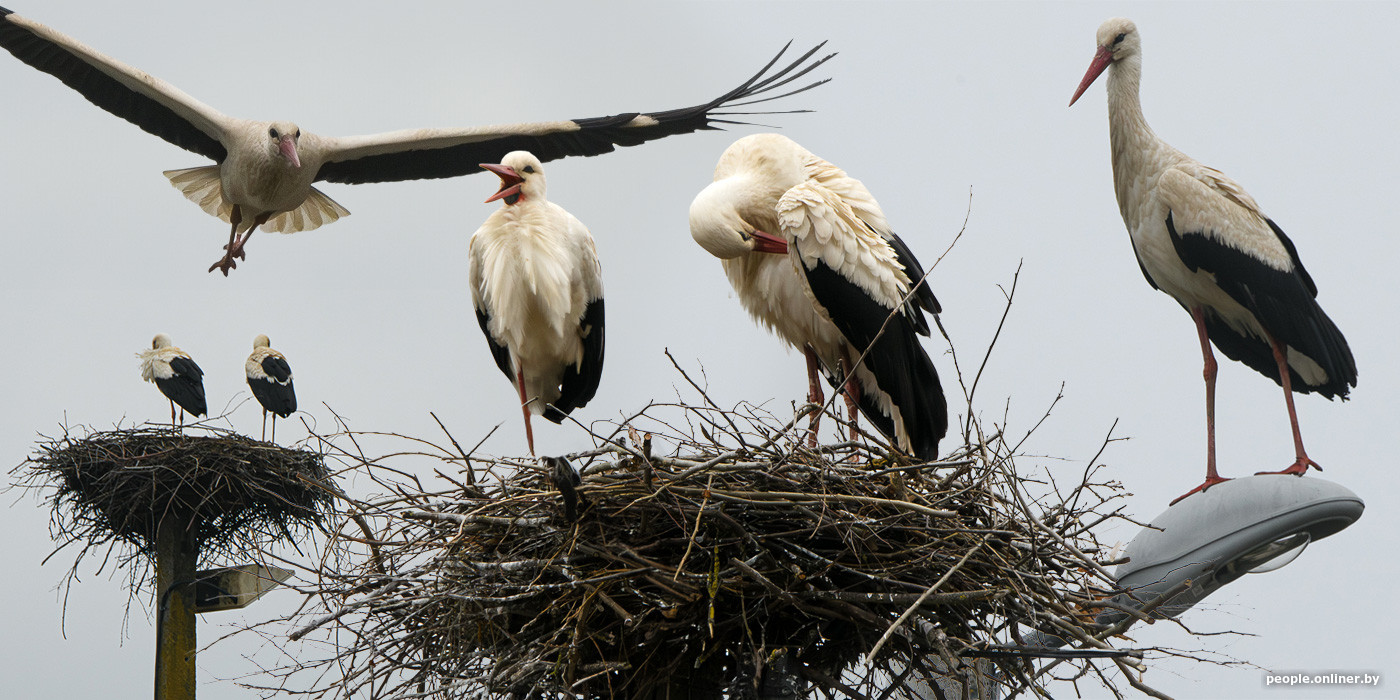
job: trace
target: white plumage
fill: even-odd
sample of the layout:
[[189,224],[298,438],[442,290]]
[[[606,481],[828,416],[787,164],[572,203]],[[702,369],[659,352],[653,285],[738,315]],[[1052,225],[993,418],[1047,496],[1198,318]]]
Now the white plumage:
[[268,412],[273,415],[273,439],[275,443],[275,427],[278,416],[286,418],[297,409],[293,375],[289,363],[281,352],[271,348],[268,336],[259,333],[253,341],[253,350],[245,362],[245,377],[252,393],[263,409],[263,437],[266,437],[266,423]]
[[468,277],[476,315],[499,369],[515,384],[520,395],[530,453],[534,454],[530,414],[541,415],[558,424],[574,409],[586,405],[596,392],[602,369],[604,345],[604,312],[601,270],[592,236],[583,224],[563,208],[547,200],[545,177],[539,159],[525,150],[508,153],[501,164],[481,164],[501,177],[501,190],[485,201],[504,200],[503,206],[491,214],[470,240]]
[[318,181],[361,183],[459,176],[476,172],[475,163],[497,159],[521,141],[528,141],[541,160],[577,155],[596,155],[670,135],[695,131],[724,120],[721,108],[741,102],[747,105],[800,92],[824,81],[771,97],[759,97],[829,60],[830,55],[803,66],[821,45],[766,77],[776,58],[741,86],[703,105],[648,114],[627,113],[597,118],[463,128],[407,130],[351,137],[317,136],[287,121],[253,121],[229,117],[160,79],[96,51],[73,38],[0,7],[0,44],[22,61],[61,80],[100,107],[177,146],[212,159],[217,164],[165,172],[173,185],[207,212],[232,225],[225,255],[209,269],[228,273],[244,255],[243,248],[253,228],[286,233],[313,229],[347,215],[348,211],[311,185]]
[[142,380],[154,383],[171,404],[171,425],[176,423],[175,406],[180,405],[180,420],[182,425],[185,411],[197,417],[208,413],[202,380],[203,372],[188,353],[174,346],[170,337],[162,333],[153,337],[152,348],[138,352]]
[[1217,366],[1209,344],[1283,385],[1294,441],[1296,462],[1281,472],[1300,475],[1315,464],[1304,451],[1291,392],[1346,398],[1357,377],[1354,359],[1344,337],[1316,302],[1317,289],[1290,240],[1243,188],[1219,171],[1201,164],[1162,141],[1145,122],[1139,98],[1142,65],[1140,34],[1129,19],[1112,18],[1098,28],[1096,54],[1070,105],[1107,69],[1111,152],[1116,197],[1139,264],[1150,285],[1174,297],[1194,318],[1202,348],[1207,395],[1207,476],[1204,483],[1186,495],[1224,480],[1216,472],[1214,436],[1214,388]]
[[[933,459],[947,426],[946,404],[935,369],[916,337],[930,332],[923,312],[939,313],[939,305],[925,283],[905,302],[912,286],[924,272],[903,242],[891,230],[877,202],[862,183],[782,135],[760,134],[738,139],[720,158],[713,182],[696,197],[690,208],[690,230],[697,243],[719,259],[742,304],[755,319],[808,356],[810,401],[821,403],[821,390],[816,377],[818,364],[835,386],[855,367],[852,379],[844,388],[853,413],[857,408],[900,447],[922,458]],[[855,363],[869,345],[870,351],[863,363]],[[894,317],[881,334],[881,327],[893,311]]]

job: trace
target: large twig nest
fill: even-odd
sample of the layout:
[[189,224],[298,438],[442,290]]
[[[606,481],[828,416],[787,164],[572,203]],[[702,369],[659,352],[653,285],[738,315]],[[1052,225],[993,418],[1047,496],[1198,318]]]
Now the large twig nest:
[[124,543],[134,548],[133,555],[148,562],[155,552],[157,531],[162,521],[171,518],[182,525],[201,552],[201,562],[233,554],[251,544],[292,537],[293,531],[318,526],[331,505],[326,466],[320,454],[257,441],[237,434],[207,430],[208,436],[167,428],[147,427],[95,433],[80,437],[68,434],[41,442],[33,455],[16,470],[19,485],[46,490],[45,499],[52,508],[51,528],[60,547],[77,543],[85,554],[91,548]]

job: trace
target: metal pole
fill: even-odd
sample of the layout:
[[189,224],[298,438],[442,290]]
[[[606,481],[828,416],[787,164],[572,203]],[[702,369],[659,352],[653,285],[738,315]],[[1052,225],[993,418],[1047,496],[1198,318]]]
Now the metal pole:
[[157,649],[155,669],[155,700],[195,700],[195,684],[196,615],[194,609],[194,588],[190,583],[194,580],[197,554],[192,535],[180,520],[167,512],[162,519],[157,532],[156,580],[158,596],[157,619]]

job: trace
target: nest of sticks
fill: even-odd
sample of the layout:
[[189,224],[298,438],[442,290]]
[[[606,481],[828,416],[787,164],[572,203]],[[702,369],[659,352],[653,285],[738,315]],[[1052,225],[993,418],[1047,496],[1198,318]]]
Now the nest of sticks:
[[968,444],[937,462],[920,463],[864,441],[812,448],[795,420],[784,425],[752,405],[725,412],[712,405],[681,408],[688,418],[663,425],[656,436],[638,431],[647,413],[626,420],[598,449],[557,460],[475,459],[455,445],[437,455],[452,467],[436,471],[454,486],[429,494],[420,482],[390,485],[390,495],[348,504],[358,528],[343,532],[342,543],[368,552],[363,569],[322,571],[327,614],[296,630],[291,639],[326,631],[343,679],[310,694],[320,697],[704,697],[789,697],[793,693],[861,697],[962,697],[956,678],[1002,684],[1013,693],[1048,682],[1020,637],[1027,628],[1048,631],[1113,658],[1141,654],[1112,649],[1091,619],[1111,580],[1094,558],[1101,551],[1090,530],[1123,492],[1115,482],[1094,482],[1092,461],[1081,482],[1066,491],[1017,475],[1008,444],[971,433]]
[[77,544],[82,555],[96,548],[129,546],[125,560],[143,563],[132,576],[140,581],[155,556],[158,529],[169,519],[181,526],[200,553],[200,562],[246,557],[250,546],[277,539],[292,540],[293,532],[321,525],[333,501],[328,490],[328,474],[322,455],[304,450],[287,448],[207,427],[178,429],[150,426],[74,435],[65,430],[63,436],[41,440],[34,454],[15,470],[18,485],[40,490],[52,510],[51,529],[60,548]]

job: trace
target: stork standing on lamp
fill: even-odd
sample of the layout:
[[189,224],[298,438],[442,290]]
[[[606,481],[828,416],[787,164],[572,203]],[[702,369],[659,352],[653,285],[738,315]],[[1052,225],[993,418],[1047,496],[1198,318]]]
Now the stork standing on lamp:
[[1301,475],[1316,464],[1304,450],[1292,396],[1295,391],[1345,399],[1358,380],[1355,362],[1344,336],[1316,302],[1317,286],[1302,264],[1294,244],[1243,188],[1219,171],[1203,165],[1162,141],[1145,122],[1139,98],[1142,64],[1140,35],[1133,21],[1113,17],[1098,28],[1095,57],[1070,102],[1071,106],[1098,77],[1107,70],[1110,141],[1115,192],[1140,267],[1149,284],[1175,298],[1194,319],[1204,360],[1207,430],[1207,471],[1205,481],[1175,501],[1223,481],[1216,470],[1214,412],[1217,365],[1210,345],[1281,384],[1284,391],[1295,451],[1295,463],[1276,473]]

